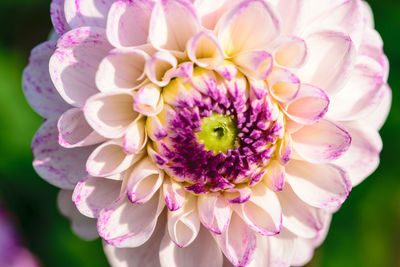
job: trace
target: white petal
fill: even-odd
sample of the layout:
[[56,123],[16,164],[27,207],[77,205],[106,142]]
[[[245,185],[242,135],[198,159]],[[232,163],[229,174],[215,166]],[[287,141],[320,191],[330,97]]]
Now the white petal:
[[272,70],[273,64],[273,59],[271,55],[267,52],[262,50],[251,51],[243,52],[234,57],[233,60],[244,74],[253,78],[263,80],[267,79]]
[[111,176],[117,174],[126,170],[143,157],[144,151],[137,154],[126,154],[123,148],[122,140],[111,140],[105,143],[104,143],[96,148],[89,157],[86,164],[87,172],[93,176],[97,176],[104,177]]
[[36,172],[45,180],[51,184],[64,189],[73,189],[77,183],[79,181],[87,176],[85,165],[86,160],[94,148],[93,147],[73,148],[67,149],[60,146],[58,142],[58,138],[57,121],[53,119],[45,122],[34,136],[32,143],[32,149],[34,157],[33,166]]
[[134,97],[131,93],[123,91],[115,91],[117,92],[101,93],[95,95],[88,100],[83,110],[86,118],[91,127],[97,131],[100,134],[108,138],[118,138],[124,135],[132,123],[133,123],[139,118],[139,113],[134,110]]
[[168,177],[166,177],[164,181],[163,186],[164,199],[168,209],[171,211],[175,211],[178,210],[183,207],[186,197],[186,192],[181,184],[176,182],[172,178]]
[[206,31],[202,31],[190,39],[187,44],[187,49],[188,57],[195,63],[199,66],[205,68],[209,69],[213,69],[221,65],[224,59],[224,55],[223,51],[218,42],[214,34]]
[[169,82],[171,78],[168,73],[176,69],[178,62],[175,56],[167,51],[159,51],[154,54],[151,58],[146,61],[145,71],[150,81],[159,86],[166,86]]
[[110,42],[116,47],[130,47],[143,45],[147,43],[151,13],[155,2],[149,0],[141,1],[118,0],[112,5],[108,14],[107,29],[107,36]]
[[170,239],[168,233],[165,234],[163,239],[161,243],[159,256],[160,258],[160,262],[162,267],[182,267],[180,266],[191,267],[205,266],[214,267],[222,267],[223,257],[221,251],[217,245],[215,241],[209,233],[204,227],[201,227],[200,232],[196,239],[189,246],[182,248],[177,247]]
[[138,247],[144,244],[152,235],[156,226],[158,218],[165,206],[160,192],[155,194],[151,200],[143,204],[132,204],[127,198],[115,203],[113,207],[101,211],[98,221],[98,231],[101,237],[109,244],[118,247]]
[[338,158],[350,147],[351,141],[351,136],[343,127],[324,119],[323,119],[314,124],[305,126],[293,134],[292,133],[293,146],[296,151],[307,161],[315,163],[324,163],[329,162]]
[[72,199],[80,213],[88,217],[94,218],[98,217],[101,210],[108,207],[111,204],[120,196],[121,186],[122,188],[122,182],[113,180],[96,177],[91,177],[89,176],[78,183],[73,192]]
[[305,63],[307,56],[307,46],[305,41],[297,37],[293,36],[289,36],[287,37],[283,37],[278,39],[273,45],[274,49],[274,55],[275,63],[281,66],[292,68],[296,68],[300,67]]
[[145,157],[134,166],[132,172],[129,176],[127,186],[127,194],[130,201],[135,204],[142,204],[150,200],[160,187],[162,185],[164,177],[164,172],[157,167],[148,157]]
[[302,66],[296,74],[301,79],[302,83],[308,83],[318,87],[325,91],[329,96],[334,94],[341,90],[343,86],[347,81],[350,75],[354,65],[356,56],[356,50],[352,41],[348,35],[344,33],[335,31],[328,30],[314,33],[305,38],[309,52],[306,64]]
[[145,117],[140,117],[134,121],[128,128],[126,132],[123,145],[124,149],[127,154],[133,154],[138,153],[144,149],[147,143],[148,138],[145,127]]
[[60,118],[58,122],[59,139],[58,140],[61,146],[68,148],[78,147],[83,146],[87,146],[99,143],[105,141],[105,138],[101,136],[92,129],[87,122],[81,109],[77,108],[73,108],[64,113]]
[[24,71],[23,78],[23,87],[25,96],[32,108],[40,115],[45,118],[56,117],[60,115],[70,107],[61,97],[55,88],[51,80],[49,72],[49,61],[56,48],[56,43],[53,41],[48,41],[34,48],[31,53],[28,65]]
[[320,208],[335,208],[341,205],[347,197],[351,189],[351,182],[346,172],[342,169],[335,165],[329,164],[313,164],[303,161],[291,160],[286,167],[286,178],[297,195],[301,199],[309,205]]
[[174,211],[168,211],[168,232],[171,239],[175,244],[181,248],[189,246],[196,238],[199,232],[200,226],[200,222],[197,213],[196,205],[197,201],[196,197],[191,195],[187,195],[184,205],[181,209]]
[[285,103],[293,100],[298,95],[300,88],[300,81],[298,77],[289,71],[285,69],[281,68],[274,68],[271,73],[267,78],[267,82],[270,89],[271,95],[280,102]]
[[199,31],[200,24],[196,15],[196,13],[192,5],[186,1],[174,0],[167,0],[163,1],[158,1],[154,8],[151,19],[150,28],[149,41],[155,48],[160,50],[163,49],[178,52],[178,55],[182,55],[186,48],[186,44],[189,39]]
[[380,93],[379,103],[370,114],[363,119],[364,122],[378,130],[382,127],[386,120],[390,110],[392,101],[392,93],[391,89],[388,84],[383,85],[383,86],[381,94]]
[[280,30],[278,17],[274,12],[270,4],[261,0],[248,0],[241,3],[224,15],[217,27],[218,29],[218,39],[223,49],[227,56],[231,57],[243,52],[265,48],[278,35]]
[[52,22],[54,29],[59,36],[61,36],[65,33],[72,29],[70,28],[66,19],[64,9],[64,4],[65,0],[52,0],[50,9],[50,13]]
[[232,213],[232,210],[229,204],[221,194],[217,193],[207,193],[209,194],[199,195],[197,202],[198,212],[200,220],[205,227],[212,232],[216,234],[221,234],[226,231],[230,221]]
[[111,50],[101,62],[96,75],[96,84],[100,91],[105,92],[109,92],[122,89],[127,90],[137,89],[143,84],[145,63],[149,56],[142,50],[131,48],[118,48]]
[[105,28],[106,24],[106,18],[111,5],[114,0],[65,0],[64,8],[65,12],[66,19],[71,27],[72,28],[78,28],[84,26],[96,26],[100,27]]
[[95,76],[101,61],[111,49],[111,45],[107,41],[104,30],[99,28],[84,27],[69,31],[60,38],[57,45],[58,47],[51,58],[49,64],[50,76],[56,88],[65,101],[74,106],[82,107],[88,98],[98,92],[95,81]]

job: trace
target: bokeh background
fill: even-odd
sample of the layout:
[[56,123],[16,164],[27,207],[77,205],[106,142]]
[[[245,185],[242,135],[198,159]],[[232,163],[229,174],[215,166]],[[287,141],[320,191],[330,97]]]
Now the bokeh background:
[[[41,118],[33,112],[24,99],[21,86],[21,78],[24,67],[27,63],[30,50],[39,43],[46,40],[51,28],[49,12],[50,0],[0,0],[0,201],[13,215],[13,222],[24,244],[37,258],[43,266],[108,266],[101,245],[101,241],[85,242],[73,234],[67,219],[61,216],[56,206],[56,197],[58,189],[41,180],[33,170],[30,146],[31,139],[41,123]],[[393,106],[389,117],[381,132],[384,144],[380,166],[374,174],[354,189],[341,209],[335,214],[327,239],[317,251],[309,267],[352,267],[356,266],[373,267],[400,267],[400,115],[400,0],[368,0],[375,14],[376,27],[381,34],[385,44],[385,49],[391,64],[389,83],[393,91]]]

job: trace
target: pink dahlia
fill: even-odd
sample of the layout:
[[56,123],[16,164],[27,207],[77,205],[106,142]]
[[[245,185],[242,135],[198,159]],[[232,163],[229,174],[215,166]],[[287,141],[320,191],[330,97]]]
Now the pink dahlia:
[[362,0],[119,0],[53,0],[51,16],[58,40],[50,40],[34,49],[24,76],[25,93],[31,105],[46,120],[33,139],[34,168],[45,180],[60,188],[59,205],[63,214],[71,219],[73,230],[86,239],[102,237],[106,254],[112,266],[220,266],[224,264],[238,266],[296,266],[305,264],[326,235],[332,213],[337,210],[347,197],[351,189],[376,169],[382,144],[378,133],[390,108],[391,92],[387,83],[388,63],[379,34],[374,30],[371,9]]

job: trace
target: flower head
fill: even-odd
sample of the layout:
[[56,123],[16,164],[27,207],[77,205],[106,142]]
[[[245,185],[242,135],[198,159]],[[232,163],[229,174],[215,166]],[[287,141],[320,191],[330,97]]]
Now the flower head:
[[326,235],[332,213],[340,207],[352,188],[377,168],[382,145],[378,132],[386,118],[390,105],[391,93],[387,84],[388,62],[383,52],[381,39],[374,29],[371,11],[365,2],[358,0],[345,1],[229,0],[90,1],[52,0],[52,20],[59,39],[46,42],[34,49],[24,76],[25,93],[33,108],[47,119],[33,140],[34,168],[44,179],[61,188],[59,202],[62,212],[72,220],[73,228],[85,238],[103,237],[106,255],[113,266],[221,266],[225,260],[236,266],[278,266],[301,265],[307,262]]

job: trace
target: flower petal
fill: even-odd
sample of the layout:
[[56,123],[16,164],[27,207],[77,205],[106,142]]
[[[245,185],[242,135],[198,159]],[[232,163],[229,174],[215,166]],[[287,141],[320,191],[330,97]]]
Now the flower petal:
[[335,208],[341,205],[347,197],[351,189],[351,182],[346,172],[342,169],[335,165],[329,164],[312,164],[304,161],[292,160],[286,167],[286,178],[293,190],[298,196],[301,199],[309,205],[319,208]]
[[388,84],[384,84],[381,89],[381,91],[379,99],[380,99],[378,104],[376,105],[374,109],[367,117],[363,119],[363,121],[372,127],[373,127],[378,130],[382,127],[386,120],[390,110],[392,99],[392,93],[391,89]]
[[200,220],[205,227],[212,232],[216,234],[221,234],[226,231],[226,230],[229,225],[232,213],[232,210],[229,204],[223,196],[219,193],[209,193],[202,195],[198,196],[197,204],[198,212]]
[[103,242],[104,251],[111,266],[126,267],[160,267],[160,259],[158,255],[160,248],[160,244],[165,232],[166,217],[164,212],[160,216],[153,234],[152,235],[149,240],[142,245],[138,247],[132,248],[118,248]]
[[351,141],[351,136],[344,128],[334,123],[324,119],[322,119],[314,124],[305,126],[293,134],[292,133],[293,146],[296,151],[307,161],[315,163],[322,163],[329,162],[338,158],[350,147]]
[[288,103],[285,108],[285,112],[289,118],[298,123],[305,124],[314,124],[319,120],[324,117],[327,112],[330,101],[328,97],[323,90],[320,89],[311,85],[302,84],[298,93],[295,99]]
[[127,154],[134,154],[139,152],[144,149],[147,143],[148,138],[145,127],[145,121],[146,121],[145,117],[140,117],[134,121],[129,127],[126,132],[123,145],[124,149]]
[[144,51],[133,48],[118,48],[112,50],[100,63],[96,76],[96,84],[99,90],[103,92],[108,92],[122,89],[127,90],[137,89],[143,84],[145,63],[149,56]]
[[164,199],[168,209],[171,211],[175,211],[180,209],[183,207],[186,197],[186,192],[183,188],[181,184],[176,182],[172,178],[168,177],[167,176],[164,180],[163,187]]
[[271,55],[267,52],[262,50],[256,50],[252,51],[243,52],[234,57],[233,60],[237,65],[242,72],[247,76],[257,79],[264,80],[268,77],[272,70],[273,64],[273,59]]
[[274,55],[275,63],[281,66],[292,68],[296,68],[300,67],[305,63],[307,56],[307,47],[306,42],[302,39],[298,37],[294,36],[289,36],[287,37],[283,37],[277,40],[274,44]]
[[228,57],[235,56],[242,52],[263,49],[273,40],[277,37],[280,31],[279,19],[272,9],[268,2],[261,0],[248,0],[240,3],[223,16],[217,27],[218,29],[218,39],[224,51]]
[[352,74],[345,86],[334,98],[327,116],[336,120],[345,121],[357,120],[371,113],[371,112],[380,101],[380,94],[382,86],[385,82],[383,78],[383,69],[381,65],[371,58],[364,56],[359,56],[358,61]]
[[78,183],[73,192],[72,199],[80,213],[88,217],[93,218],[97,218],[101,210],[108,207],[111,204],[120,196],[121,186],[122,182],[113,180],[96,177],[91,177],[89,176]]
[[72,201],[72,191],[68,190],[60,190],[58,194],[57,200],[57,204],[59,209],[62,214],[68,218],[71,222],[71,225],[73,232],[83,239],[89,241],[96,239],[99,236],[97,232],[96,225],[96,220],[85,216],[80,213],[77,209]]
[[171,239],[175,244],[181,248],[189,246],[196,238],[199,232],[200,226],[200,222],[197,213],[196,205],[197,201],[196,197],[191,195],[187,195],[185,202],[182,208],[178,210],[174,211],[168,211],[168,232]]
[[54,41],[48,41],[34,48],[31,53],[28,65],[24,71],[23,78],[23,87],[25,96],[32,108],[41,116],[47,118],[59,116],[70,107],[61,97],[52,83],[48,69],[48,64],[51,56],[56,48],[56,45]]
[[114,0],[65,0],[65,4],[64,6],[66,19],[71,27],[72,29],[77,28],[85,26],[95,26],[105,28],[106,24],[106,18],[109,11],[110,7]]
[[271,190],[263,183],[260,183],[252,188],[252,195],[248,201],[240,205],[234,205],[232,206],[235,211],[250,228],[258,233],[262,235],[269,236],[278,234],[281,230],[282,220],[282,212],[280,206],[279,201],[275,193]]
[[72,108],[64,113],[60,118],[58,122],[58,126],[59,136],[58,140],[60,145],[67,148],[79,147],[83,146],[87,146],[99,143],[105,141],[105,138],[101,136],[92,129],[87,122],[81,109],[77,108]]
[[190,39],[187,44],[187,48],[188,58],[195,63],[200,67],[208,69],[213,69],[221,65],[224,59],[224,55],[223,51],[218,42],[214,34],[206,31],[202,31],[197,34]]
[[244,0],[222,0],[218,1],[212,0],[194,0],[194,5],[201,21],[203,27],[210,30],[214,30],[218,22],[225,12],[226,12],[234,6]]
[[108,39],[113,46],[118,47],[130,47],[143,45],[147,43],[151,15],[154,5],[154,1],[149,0],[141,1],[119,0],[113,3],[108,13],[107,28],[107,33]]
[[257,233],[251,230],[247,225],[237,214],[233,213],[228,229],[220,235],[213,234],[220,248],[225,255],[233,265],[238,266],[244,266],[253,260],[254,255],[257,245]]
[[285,103],[293,100],[298,95],[300,88],[300,81],[298,77],[289,71],[285,69],[281,68],[274,68],[270,75],[266,78],[269,86],[271,95],[280,102]]
[[329,96],[338,92],[346,82],[350,75],[353,67],[356,56],[356,49],[350,37],[346,34],[338,31],[327,30],[325,31],[316,32],[305,38],[309,52],[306,64],[301,67],[296,74],[301,79],[302,83],[308,83],[323,89]]
[[168,73],[175,70],[178,64],[176,57],[167,51],[158,51],[146,62],[145,71],[150,81],[159,86],[166,86],[169,82],[171,78]]
[[139,247],[149,240],[155,229],[159,215],[160,215],[165,205],[160,192],[158,192],[147,202],[143,204],[133,204],[126,198],[115,203],[113,207],[108,208],[101,211],[98,220],[98,231],[100,236],[109,244],[116,247]]
[[58,142],[57,120],[46,120],[34,137],[32,143],[32,149],[34,157],[33,166],[36,172],[45,180],[51,184],[64,189],[73,189],[78,181],[79,181],[88,175],[85,169],[85,163],[93,148],[93,147],[74,148],[67,149],[60,146]]
[[159,255],[160,261],[162,267],[179,267],[183,266],[188,267],[204,266],[217,267],[222,267],[223,257],[221,251],[218,247],[215,241],[209,233],[204,227],[201,227],[200,232],[197,237],[190,245],[183,248],[177,247],[170,239],[168,233],[165,234],[163,239],[161,243]]
[[339,165],[348,172],[353,186],[357,185],[376,170],[379,164],[379,154],[382,149],[382,141],[377,130],[369,126],[359,122],[348,122],[344,124],[346,128],[350,133],[352,137],[352,143],[349,149],[342,157],[335,161],[335,164]]
[[56,88],[65,101],[74,106],[82,107],[89,97],[98,92],[98,90],[95,85],[95,76],[99,65],[101,61],[111,48],[107,40],[103,29],[97,28],[84,27],[69,31],[60,38],[57,45],[58,47],[50,59],[49,66],[51,78]]
[[95,176],[104,177],[111,176],[117,174],[126,170],[136,162],[142,158],[144,154],[144,151],[136,154],[126,154],[123,148],[122,140],[111,140],[105,143],[104,143],[96,148],[89,157],[86,164],[87,171],[90,175]]
[[199,31],[200,24],[195,11],[192,5],[186,1],[178,0],[166,0],[164,1],[158,1],[155,6],[151,18],[149,40],[154,47],[159,50],[165,49],[173,52],[177,52],[178,55],[182,56],[186,48],[186,44],[189,39]]
[[295,234],[304,238],[314,238],[322,228],[324,220],[324,216],[326,212],[320,209],[308,205],[295,194],[289,183],[287,183],[283,191],[278,195],[280,203],[282,207],[283,221],[283,226],[285,227]]
[[282,191],[285,184],[285,170],[284,166],[279,163],[279,162],[275,160],[271,160],[266,170],[266,172],[264,176],[263,175],[263,180],[267,186],[273,190],[273,191],[278,192]]
[[102,93],[96,94],[87,101],[83,110],[86,118],[91,127],[97,131],[100,134],[108,138],[118,138],[123,136],[127,131],[131,124],[135,122],[139,117],[139,113],[134,110],[134,97],[131,93],[123,91],[115,91],[117,92]]
[[60,36],[67,32],[71,29],[66,20],[65,15],[64,8],[64,4],[65,0],[52,0],[50,9],[50,13],[53,26],[57,34]]
[[127,194],[130,201],[135,204],[142,204],[150,200],[160,187],[162,185],[164,177],[164,172],[157,167],[148,157],[145,157],[134,166],[133,170],[128,179],[127,186]]

